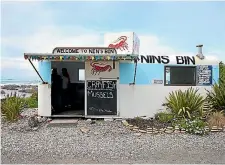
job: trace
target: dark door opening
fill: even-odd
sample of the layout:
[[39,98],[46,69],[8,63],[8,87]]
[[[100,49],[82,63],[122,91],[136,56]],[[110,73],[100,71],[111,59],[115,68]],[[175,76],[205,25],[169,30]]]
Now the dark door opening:
[[84,116],[85,104],[85,89],[84,72],[84,68],[85,66],[84,62],[65,62],[52,61],[52,92],[51,96],[52,102],[52,116],[55,117],[59,116],[60,117]]

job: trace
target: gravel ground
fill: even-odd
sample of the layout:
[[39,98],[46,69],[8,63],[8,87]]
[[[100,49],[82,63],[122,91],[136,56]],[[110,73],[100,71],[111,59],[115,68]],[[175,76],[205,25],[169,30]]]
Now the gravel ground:
[[[141,136],[125,128],[120,121],[101,121],[91,125],[89,121],[80,120],[77,126],[63,127],[46,127],[48,124],[42,124],[36,132],[27,128],[27,118],[19,120],[16,124],[2,124],[2,147],[1,151],[2,155],[1,159],[3,164],[26,164],[24,163],[33,164],[49,163],[54,164],[71,163],[69,164],[82,163],[147,163],[151,164],[158,163],[163,164],[168,163],[172,164],[177,163],[182,164],[186,163],[193,164],[191,163],[199,164],[205,163],[209,164],[214,163],[225,163],[225,133],[211,133],[210,135],[202,137],[186,134],[168,134],[156,135],[142,134]],[[86,126],[90,131],[87,133],[82,133],[79,129]]]

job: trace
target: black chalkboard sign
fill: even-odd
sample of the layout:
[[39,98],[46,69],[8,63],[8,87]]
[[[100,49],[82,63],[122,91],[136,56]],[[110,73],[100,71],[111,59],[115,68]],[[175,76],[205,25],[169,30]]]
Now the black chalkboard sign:
[[87,83],[87,93],[86,91],[87,97],[87,115],[117,115],[117,80],[88,80]]
[[212,83],[212,66],[210,65],[200,65],[198,66],[197,67],[197,85],[201,85],[205,86],[213,84]]

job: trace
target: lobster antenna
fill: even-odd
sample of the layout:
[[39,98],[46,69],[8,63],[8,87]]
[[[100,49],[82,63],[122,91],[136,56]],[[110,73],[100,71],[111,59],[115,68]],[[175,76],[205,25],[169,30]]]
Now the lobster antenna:
[[113,60],[113,69],[115,69],[115,60]]

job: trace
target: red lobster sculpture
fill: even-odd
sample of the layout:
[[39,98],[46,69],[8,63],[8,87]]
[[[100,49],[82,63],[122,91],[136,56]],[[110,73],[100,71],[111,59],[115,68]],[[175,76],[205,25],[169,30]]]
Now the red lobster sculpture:
[[98,75],[102,72],[104,72],[108,70],[109,73],[112,69],[113,68],[109,65],[103,64],[105,63],[95,62],[91,62],[90,64],[92,67],[91,74],[94,75],[98,74]]
[[126,36],[122,36],[120,37],[107,47],[111,48],[120,49],[121,51],[126,50],[128,50],[128,44],[126,43],[127,39],[127,37]]

